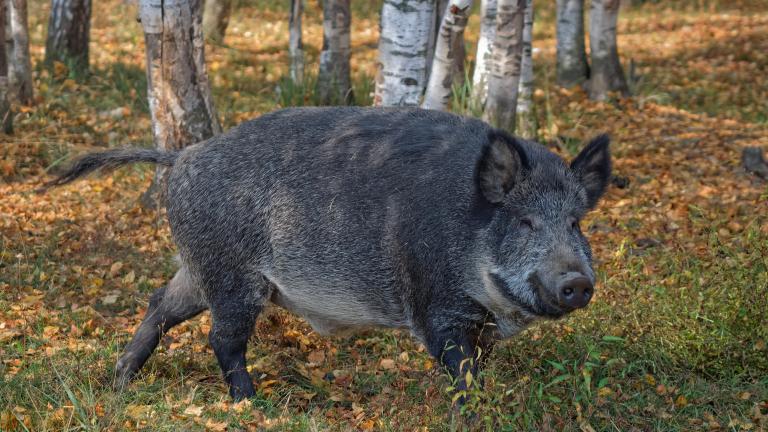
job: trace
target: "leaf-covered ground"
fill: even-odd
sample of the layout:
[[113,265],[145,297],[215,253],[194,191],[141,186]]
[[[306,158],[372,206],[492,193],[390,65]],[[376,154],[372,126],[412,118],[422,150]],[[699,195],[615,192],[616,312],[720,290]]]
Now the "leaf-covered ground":
[[[478,411],[473,430],[592,431],[767,430],[768,421],[768,184],[742,170],[739,159],[743,146],[768,146],[768,15],[758,2],[674,1],[626,9],[621,19],[619,44],[625,59],[631,59],[633,98],[594,104],[580,90],[562,91],[553,84],[554,23],[551,9],[539,10],[536,25],[537,103],[541,140],[568,157],[585,138],[606,130],[613,135],[618,180],[586,225],[597,258],[600,282],[596,299],[588,309],[562,321],[539,325],[500,345],[486,365],[484,391],[472,395],[469,405]],[[136,204],[152,175],[148,167],[133,167],[39,195],[32,191],[72,155],[109,146],[152,143],[145,94],[143,41],[134,7],[115,0],[94,2],[91,54],[92,76],[72,77],[65,65],[36,72],[37,105],[18,110],[15,135],[0,138],[0,430],[410,430],[451,430],[461,426],[451,418],[446,376],[406,333],[384,331],[321,339],[302,321],[276,308],[259,319],[248,355],[260,391],[254,401],[232,405],[206,338],[211,323],[207,313],[169,332],[137,381],[119,393],[110,386],[116,357],[141,319],[150,291],[163,285],[174,272],[174,251],[166,221]],[[310,89],[286,85],[287,12],[284,6],[242,5],[231,22],[226,46],[208,46],[207,55],[217,106],[226,128],[282,105],[314,103]],[[353,65],[358,103],[369,103],[376,58],[377,5],[353,2]],[[42,60],[48,1],[30,1],[34,61]],[[309,64],[314,66],[321,43],[320,9],[310,0],[305,28]],[[474,42],[479,21],[474,16],[467,39]]]

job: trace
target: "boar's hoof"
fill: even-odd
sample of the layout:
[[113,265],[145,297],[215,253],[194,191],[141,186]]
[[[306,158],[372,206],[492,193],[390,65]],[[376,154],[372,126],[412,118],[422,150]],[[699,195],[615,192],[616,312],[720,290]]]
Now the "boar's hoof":
[[240,381],[236,383],[233,381],[230,386],[230,395],[235,402],[250,398],[255,396],[255,390],[251,381],[249,377],[247,380],[237,380]]
[[138,369],[136,363],[130,354],[124,354],[117,362],[115,370],[115,388],[121,389],[125,387],[137,373]]

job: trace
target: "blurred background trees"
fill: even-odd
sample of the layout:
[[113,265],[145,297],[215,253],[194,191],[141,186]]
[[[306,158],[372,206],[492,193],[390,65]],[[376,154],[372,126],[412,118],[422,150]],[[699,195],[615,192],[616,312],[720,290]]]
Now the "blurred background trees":
[[72,69],[81,72],[87,71],[89,62],[89,45],[91,10],[91,0],[52,0],[51,11],[49,19],[45,55],[45,62],[50,65],[55,61],[62,62]]
[[[533,55],[534,0],[482,0],[477,4],[471,0],[384,0],[381,4],[377,72],[371,93],[373,106],[420,106],[428,109],[447,110],[458,99],[464,100],[470,111],[495,125],[532,139],[537,136]],[[226,47],[226,34],[231,15],[238,13],[238,3],[232,0],[173,1],[156,4],[141,0],[139,13],[145,33],[147,56],[147,97],[152,115],[156,145],[165,148],[177,148],[206,138],[220,129],[211,98],[205,63],[203,38]],[[619,57],[615,31],[621,0],[593,0],[589,2],[589,59],[585,35],[585,0],[558,0],[556,6],[556,83],[566,88],[582,86],[592,99],[604,100],[611,91],[627,96],[630,90]],[[312,88],[312,100],[319,104],[355,104],[350,72],[351,46],[350,30],[355,6],[350,0],[319,0],[312,13],[323,12],[322,46],[316,68],[306,68],[301,16],[307,12],[305,0],[286,0],[288,9],[288,79],[295,88]],[[56,61],[77,73],[88,70],[91,0],[51,0],[44,63],[50,67]],[[29,104],[33,99],[26,0],[2,0],[6,11],[4,24],[6,39],[4,79],[8,101]],[[473,14],[479,15],[480,31],[476,46],[468,49],[463,32]],[[159,7],[174,12],[156,16]],[[467,62],[466,51],[474,52],[474,58]],[[367,101],[368,93],[359,97]]]

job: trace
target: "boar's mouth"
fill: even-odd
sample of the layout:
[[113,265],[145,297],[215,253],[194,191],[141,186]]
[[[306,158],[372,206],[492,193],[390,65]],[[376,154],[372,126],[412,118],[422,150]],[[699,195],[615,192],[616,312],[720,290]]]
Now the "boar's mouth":
[[552,318],[561,318],[566,312],[556,306],[556,299],[551,296],[541,280],[534,274],[528,278],[529,289],[533,294],[533,302],[522,298],[517,294],[517,290],[513,289],[505,280],[502,276],[496,273],[490,273],[490,277],[498,289],[498,291],[512,303],[520,308],[524,312],[534,316]]
[[555,319],[560,318],[568,312],[560,307],[557,297],[547,288],[538,275],[534,272],[529,276],[528,281],[535,295],[535,299],[536,309],[538,309],[538,315]]

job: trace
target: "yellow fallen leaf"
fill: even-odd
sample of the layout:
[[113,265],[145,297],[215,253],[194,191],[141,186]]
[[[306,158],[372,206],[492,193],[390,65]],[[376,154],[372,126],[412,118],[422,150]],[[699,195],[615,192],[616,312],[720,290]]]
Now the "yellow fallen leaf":
[[146,417],[151,411],[151,405],[135,405],[131,404],[126,407],[124,412],[127,416],[136,420],[142,419]]
[[122,268],[123,267],[123,263],[119,261],[116,262],[111,265],[109,272],[111,276],[115,276]]
[[205,425],[206,430],[218,432],[227,430],[228,423],[226,422],[216,422],[209,418]]
[[135,271],[131,270],[123,279],[123,283],[128,284],[130,284],[134,282],[135,280]]
[[184,410],[184,414],[187,415],[197,416],[201,416],[203,411],[203,407],[194,405],[190,405]]

